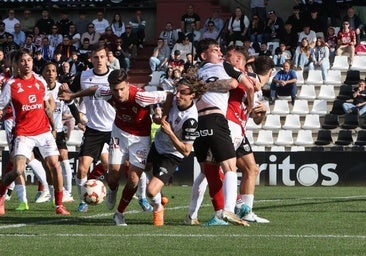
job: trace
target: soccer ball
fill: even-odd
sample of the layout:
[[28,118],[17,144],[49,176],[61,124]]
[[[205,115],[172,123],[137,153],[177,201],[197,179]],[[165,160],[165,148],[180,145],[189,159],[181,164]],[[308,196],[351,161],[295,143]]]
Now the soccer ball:
[[88,204],[95,205],[99,204],[103,202],[105,197],[106,197],[106,190],[105,186],[102,181],[94,179],[89,179],[82,187],[82,193],[84,201]]

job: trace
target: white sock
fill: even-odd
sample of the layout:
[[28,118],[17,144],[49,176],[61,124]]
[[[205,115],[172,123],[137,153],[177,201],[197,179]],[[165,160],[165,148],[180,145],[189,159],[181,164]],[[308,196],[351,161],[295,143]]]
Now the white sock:
[[72,170],[70,165],[70,161],[67,159],[68,160],[63,160],[61,163],[62,170],[63,174],[64,183],[64,187],[69,193],[70,195],[72,192]]
[[8,189],[13,190],[14,190],[15,186],[15,182],[13,182],[9,185]]
[[145,199],[146,197],[147,178],[146,173],[144,172],[142,172],[138,185],[138,187],[137,191],[139,199]]
[[234,212],[235,207],[236,203],[237,193],[237,173],[232,171],[227,171],[225,174],[223,183],[224,203],[224,210],[232,212]]
[[15,185],[15,189],[17,193],[18,199],[18,200],[20,203],[25,202],[25,203],[27,202],[26,189],[25,185],[19,185],[21,184],[17,185],[19,184]]
[[240,195],[242,201],[246,204],[252,209],[253,208],[254,196],[253,194],[243,194],[245,195]]
[[35,159],[34,159],[28,163],[28,167],[29,165],[32,169],[35,175],[39,181],[40,181],[44,188],[47,188],[48,186],[45,169],[44,168],[42,164],[39,160]]
[[83,202],[84,202],[83,197],[81,192],[81,188],[87,181],[87,177],[85,177],[81,179],[80,179],[77,177],[75,178],[76,182],[78,195],[80,203]]
[[196,178],[193,184],[192,188],[191,199],[189,207],[189,215],[191,219],[197,219],[198,217],[198,212],[201,206],[207,186],[207,179],[206,179],[204,174],[201,172]]
[[154,211],[158,210],[160,210],[158,209],[162,207],[161,202],[161,193],[159,192],[158,194],[151,198],[151,200],[153,204]]

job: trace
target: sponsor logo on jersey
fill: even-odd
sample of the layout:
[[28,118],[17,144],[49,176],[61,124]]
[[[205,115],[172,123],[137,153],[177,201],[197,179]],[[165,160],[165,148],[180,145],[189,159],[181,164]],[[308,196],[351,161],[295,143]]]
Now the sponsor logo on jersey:
[[[28,100],[30,104],[22,105],[22,111],[29,111],[37,109],[41,109],[43,108],[43,104],[38,104],[34,102],[38,101],[37,100],[37,99],[36,95],[29,95],[28,98]],[[34,103],[34,104],[31,103]]]
[[17,85],[18,88],[17,93],[19,93],[24,92],[24,88],[23,90],[22,85],[23,84],[19,83]]

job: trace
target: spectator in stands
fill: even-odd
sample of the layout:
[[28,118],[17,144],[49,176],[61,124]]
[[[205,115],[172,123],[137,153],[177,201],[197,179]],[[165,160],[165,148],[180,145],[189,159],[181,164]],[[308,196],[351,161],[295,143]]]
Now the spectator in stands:
[[330,26],[334,27],[339,26],[341,19],[340,13],[340,9],[337,2],[339,1],[337,0],[328,0],[323,2],[323,11],[322,15],[325,19],[324,26],[324,30],[325,30]]
[[193,57],[192,53],[187,53],[186,56],[186,60],[184,65],[184,69],[183,73],[187,73],[188,69],[195,66],[194,58]]
[[294,103],[296,98],[297,90],[297,78],[296,73],[292,68],[291,70],[291,65],[290,61],[285,61],[283,64],[283,69],[277,72],[273,79],[271,84],[270,87],[270,104],[273,104],[277,95],[284,96],[291,96],[291,101],[293,105]]
[[14,42],[14,36],[12,34],[8,34],[7,36],[7,40],[3,45],[3,49],[5,56],[12,51],[20,49],[20,46]]
[[268,14],[268,18],[265,29],[264,36],[264,41],[269,41],[280,42],[281,39],[284,33],[284,22],[281,17],[277,16],[276,11],[272,10],[267,13]]
[[361,40],[362,35],[364,32],[364,25],[361,19],[358,15],[355,14],[355,11],[353,7],[349,7],[347,10],[347,12],[343,19],[343,21],[348,21],[350,25],[349,24],[349,28],[355,32],[356,36],[356,44],[359,44]]
[[268,56],[272,58],[272,51],[268,49],[268,46],[266,42],[262,42],[261,45],[259,53],[259,56],[263,55]]
[[207,25],[208,27],[208,29],[202,34],[201,39],[206,38],[210,38],[216,40],[217,40],[219,35],[219,31],[216,30],[215,26],[213,21],[209,21]]
[[51,61],[52,62],[54,63],[57,71],[57,73],[61,74],[62,70],[62,66],[64,62],[62,59],[62,55],[61,51],[55,50],[54,53],[53,57]]
[[66,61],[64,61],[63,63],[62,61],[61,69],[58,73],[58,81],[61,83],[67,83],[69,85],[71,84],[75,76],[75,74],[72,74],[70,71],[70,63]]
[[333,27],[328,27],[326,36],[325,40],[325,44],[328,46],[329,50],[329,58],[331,66],[333,64],[336,51],[337,43],[337,35],[335,35],[335,31]]
[[256,43],[261,42],[263,42],[264,24],[264,22],[260,19],[258,15],[254,14],[252,17],[248,30],[248,34],[250,38],[251,41]]
[[285,24],[285,31],[281,40],[286,46],[286,50],[287,50],[291,52],[291,55],[294,55],[295,50],[298,45],[298,35],[292,28],[292,24],[287,22]]
[[113,48],[114,56],[119,60],[120,64],[120,67],[125,69],[127,72],[130,67],[130,55],[129,53],[124,51],[122,47],[122,39],[120,38],[118,38],[115,43],[116,46],[114,50]]
[[303,28],[303,25],[304,21],[302,13],[300,11],[300,7],[297,5],[295,5],[292,10],[293,11],[292,15],[289,16],[286,22],[292,25],[292,30],[297,33],[298,33],[302,32]]
[[84,38],[82,42],[82,44],[80,48],[78,49],[78,53],[80,61],[85,62],[88,58],[88,53],[91,53],[92,51],[92,45],[91,47],[89,38]]
[[309,65],[311,60],[310,58],[311,52],[311,48],[309,44],[308,40],[306,37],[302,39],[301,43],[296,49],[293,59],[295,68],[298,70],[304,70],[304,67]]
[[186,13],[182,15],[181,20],[181,32],[184,34],[186,34],[191,32],[191,29],[190,24],[193,22],[197,23],[196,24],[196,28],[200,29],[201,25],[200,24],[201,19],[199,15],[194,12],[194,8],[192,4],[189,4],[187,7]]
[[120,69],[120,63],[118,59],[114,56],[113,51],[109,50],[107,54],[108,62],[107,64],[109,68],[113,70],[116,69]]
[[44,9],[43,8],[41,15],[42,15],[41,19],[38,20],[35,25],[36,26],[39,28],[41,34],[50,34],[51,32],[52,26],[56,24],[55,23],[53,19],[49,17],[49,13],[48,10]]
[[72,52],[75,52],[76,50],[76,49],[71,43],[71,38],[67,35],[65,35],[64,34],[62,43],[61,43],[54,49],[57,51],[61,52],[61,60],[64,61],[70,61],[71,59]]
[[43,42],[43,38],[46,37],[46,34],[42,34],[39,29],[39,27],[35,26],[34,25],[32,34],[33,38],[33,42],[37,48],[41,47]]
[[326,81],[328,70],[330,68],[329,53],[329,49],[324,40],[322,37],[318,37],[316,42],[316,46],[312,49],[311,54],[311,61],[309,65],[309,70],[320,69],[321,69],[322,73],[322,77],[323,81]]
[[344,55],[348,55],[349,66],[350,65],[352,65],[353,59],[355,54],[356,36],[355,32],[351,29],[349,28],[350,24],[348,21],[343,21],[342,28],[338,33],[337,38],[338,38],[337,43],[338,47],[336,51],[336,56]]
[[194,43],[192,44],[196,47],[198,42],[201,38],[201,34],[200,29],[199,31],[196,27],[196,23],[194,22],[192,22],[191,25],[191,32],[186,35],[190,38],[190,41]]
[[[174,46],[171,52],[173,53],[177,50],[179,50],[181,52],[181,56],[184,61],[186,61],[186,55],[191,52],[194,57],[196,53],[196,50],[192,43],[190,41],[188,36],[183,36],[185,37],[180,38]],[[171,56],[172,58],[174,57],[172,56]]]
[[137,10],[135,13],[135,15],[129,20],[129,24],[132,28],[132,31],[137,35],[138,41],[138,46],[139,48],[143,48],[143,46],[145,39],[145,33],[146,21],[143,16],[141,10]]
[[170,48],[167,46],[162,38],[158,38],[157,42],[157,46],[154,48],[153,53],[149,60],[150,66],[152,73],[155,71],[165,71],[170,57]]
[[207,18],[202,28],[201,33],[202,34],[209,30],[210,29],[209,24],[211,22],[215,23],[214,24],[214,30],[215,30],[219,33],[221,32],[224,26],[224,22],[222,18],[220,16],[220,10],[218,9],[213,9],[211,16]]
[[69,28],[72,23],[72,22],[69,18],[66,10],[65,10],[61,12],[61,16],[60,20],[56,22],[56,24],[59,30],[59,32],[61,35],[65,35],[69,33]]
[[76,27],[76,29],[81,35],[86,32],[88,31],[88,26],[91,22],[91,21],[87,19],[86,14],[84,10],[80,10],[78,19],[76,19],[74,23]]
[[244,42],[244,39],[249,36],[247,34],[250,23],[250,22],[247,16],[245,15],[240,7],[236,7],[234,13],[234,15],[229,19],[228,26],[228,41],[227,39],[228,45],[232,44],[237,45],[237,41],[242,42]]
[[[2,49],[0,49],[0,73],[1,73],[5,72],[6,68],[7,70],[8,68],[5,63],[6,63],[5,57],[4,53]],[[0,86],[0,90],[3,85],[1,82]],[[0,81],[2,82],[4,81]]]
[[137,54],[137,50],[138,44],[139,43],[137,34],[132,31],[132,28],[130,24],[126,25],[126,32],[121,35],[122,43],[122,49],[130,54],[130,58],[136,58]]
[[42,40],[42,46],[37,50],[40,50],[43,59],[48,62],[52,60],[54,53],[55,48],[51,46],[49,41],[48,37],[44,37]]
[[43,57],[42,55],[42,51],[41,50],[37,50],[33,59],[33,71],[38,74],[41,74],[43,68],[47,62]]
[[5,29],[5,23],[1,21],[0,22],[0,38],[3,40],[0,42],[0,46],[4,43],[6,42],[7,36],[11,33],[6,32]]
[[28,49],[32,55],[33,57],[35,53],[38,48],[38,47],[35,46],[33,42],[33,38],[31,34],[30,34],[26,36],[26,39],[24,44],[22,48]]
[[125,31],[125,25],[120,14],[118,13],[114,13],[113,18],[111,22],[111,27],[114,34],[118,37],[120,37]]
[[314,31],[310,29],[310,25],[308,23],[304,23],[303,27],[303,31],[299,34],[298,39],[298,45],[301,45],[302,40],[305,38],[306,38],[309,44],[310,48],[314,48],[315,47],[315,43],[317,38],[315,31]]
[[366,91],[365,87],[366,85],[365,80],[360,80],[358,84],[358,87],[354,90],[353,95],[353,101],[352,103],[346,102],[342,105],[345,112],[346,113],[358,113],[360,117],[365,117],[366,115]]
[[9,9],[8,13],[8,17],[3,20],[3,21],[5,24],[5,31],[11,34],[15,33],[14,32],[14,28],[15,24],[20,23],[20,21],[16,18],[15,17],[15,11],[13,9]]
[[75,75],[85,70],[86,66],[80,59],[77,51],[72,51],[71,57],[69,62],[70,64],[70,73],[74,75]]
[[306,19],[310,27],[310,30],[314,31],[316,34],[318,38],[319,36],[324,38],[323,26],[322,17],[320,17],[319,13],[317,8],[313,8],[310,13],[310,16],[307,18]]
[[104,33],[106,28],[110,26],[108,20],[104,18],[104,13],[102,11],[98,11],[97,14],[97,18],[92,21],[95,27],[95,31],[100,34],[102,34]]
[[184,69],[185,62],[181,57],[181,52],[179,50],[175,50],[173,54],[173,58],[170,58],[168,62],[168,68],[179,69],[182,73]]
[[100,33],[96,32],[95,29],[95,25],[93,23],[89,23],[87,29],[88,27],[88,31],[83,33],[81,37],[81,41],[83,42],[85,38],[88,38],[90,43],[91,47],[97,46],[98,43],[101,36]]
[[77,49],[79,49],[81,43],[80,41],[81,37],[80,33],[77,32],[76,27],[74,24],[70,24],[68,33],[66,33],[70,38],[71,42],[70,43]]
[[284,62],[288,60],[291,60],[292,56],[291,52],[288,49],[287,51],[286,44],[282,42],[281,42],[279,46],[275,49],[275,53],[273,57],[273,60],[276,67],[282,67]]
[[165,42],[165,44],[169,46],[170,49],[173,49],[174,45],[178,39],[178,35],[177,31],[173,28],[173,26],[172,22],[167,22],[164,29],[162,30],[160,34],[160,38],[162,38]]
[[26,39],[26,35],[24,31],[22,30],[21,25],[20,23],[16,23],[14,26],[14,30],[13,34],[14,38],[14,42],[20,46],[21,48],[24,44]]
[[52,32],[49,34],[47,36],[49,40],[51,46],[55,48],[57,48],[58,45],[62,43],[63,37],[63,35],[59,33],[57,25],[53,25],[51,29]]
[[31,33],[32,33],[34,25],[35,25],[36,21],[34,15],[31,15],[31,11],[29,9],[25,9],[23,13],[23,15],[20,21],[21,26],[26,34],[27,35]]
[[104,39],[106,44],[106,47],[109,49],[114,49],[116,47],[115,43],[118,37],[114,34],[112,29],[111,27],[107,27],[105,30],[104,34],[101,35],[101,39]]
[[267,14],[266,7],[268,3],[269,0],[251,0],[250,2],[251,14],[253,15],[257,15],[260,19],[262,22],[266,22]]
[[[248,53],[248,54],[250,57],[258,55],[257,54],[257,52],[250,40],[251,39],[248,38],[244,39],[244,44],[243,46]],[[258,51],[259,53],[259,50]]]

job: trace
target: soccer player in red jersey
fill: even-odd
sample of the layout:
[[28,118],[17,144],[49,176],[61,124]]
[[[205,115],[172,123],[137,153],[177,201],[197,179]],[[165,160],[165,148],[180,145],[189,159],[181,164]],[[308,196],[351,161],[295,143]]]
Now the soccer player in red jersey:
[[33,148],[38,147],[52,176],[55,189],[56,214],[66,215],[70,214],[62,204],[63,188],[63,181],[61,169],[58,160],[59,154],[55,140],[55,134],[53,118],[54,99],[47,93],[47,86],[44,80],[33,72],[33,59],[31,53],[26,49],[21,49],[15,54],[14,59],[19,71],[18,75],[9,80],[3,89],[0,99],[0,110],[4,109],[10,102],[14,111],[15,119],[14,136],[15,136],[13,149],[14,157],[14,166],[12,170],[5,174],[0,185],[0,215],[5,215],[5,192],[8,185],[24,172],[27,160],[31,158]]

